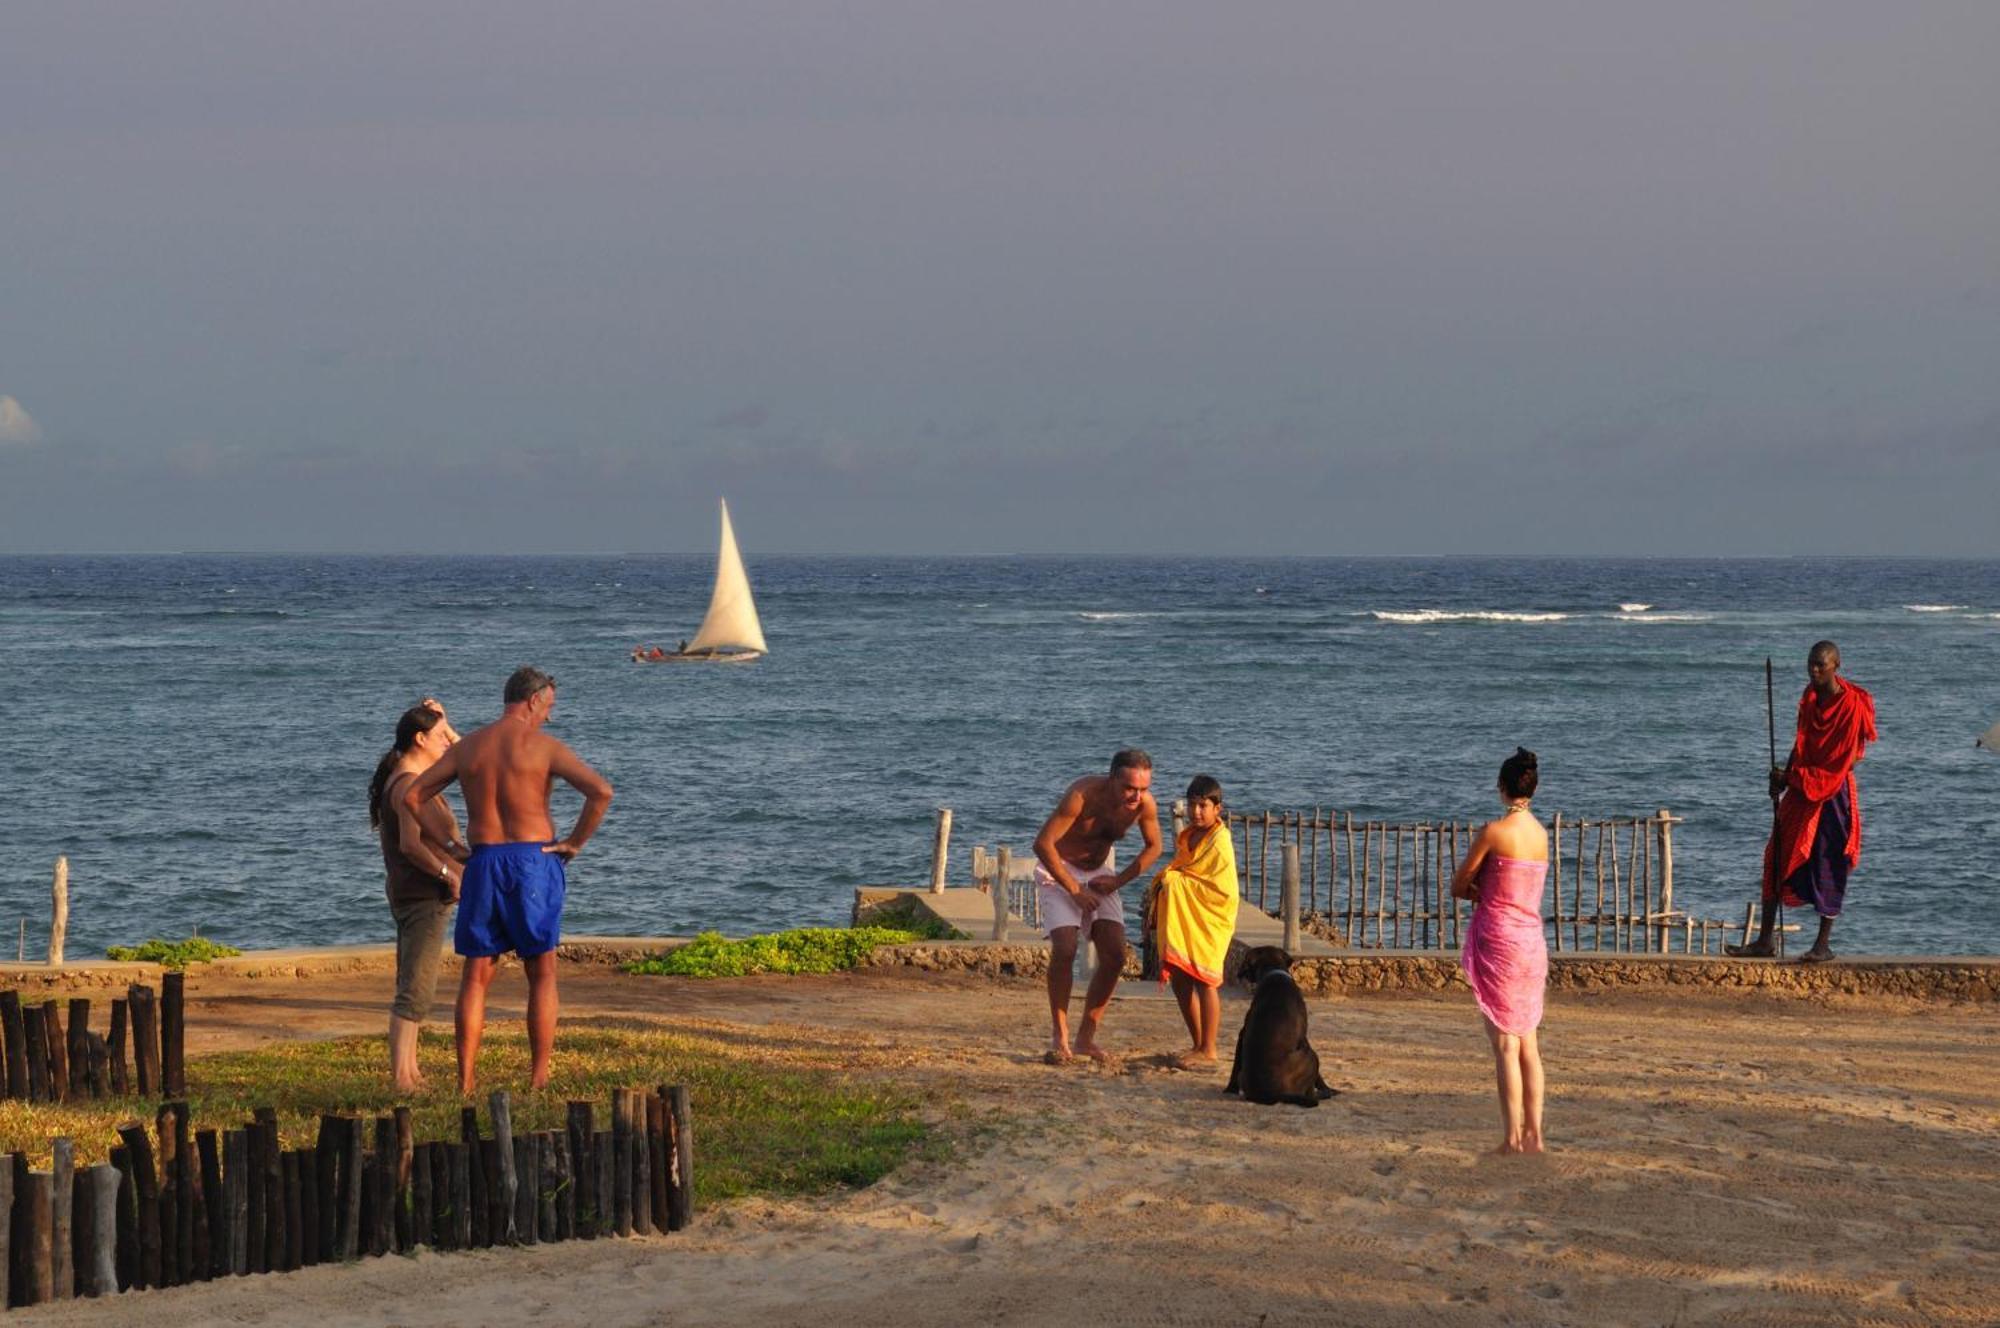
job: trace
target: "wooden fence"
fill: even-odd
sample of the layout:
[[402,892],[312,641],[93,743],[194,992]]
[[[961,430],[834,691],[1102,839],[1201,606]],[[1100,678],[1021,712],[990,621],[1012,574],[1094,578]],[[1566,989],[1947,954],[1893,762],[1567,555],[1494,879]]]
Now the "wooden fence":
[[275,1110],[260,1107],[243,1129],[191,1131],[186,1102],[163,1104],[151,1136],[142,1121],[122,1126],[108,1162],[76,1170],[71,1139],[53,1140],[50,1170],[33,1170],[18,1152],[0,1160],[0,1302],[12,1306],[190,1283],[429,1248],[451,1250],[681,1230],[692,1216],[692,1139],[688,1093],[678,1085],[654,1090],[613,1089],[607,1129],[596,1129],[594,1102],[569,1102],[566,1129],[514,1133],[507,1093],[490,1097],[491,1136],[482,1138],[477,1108],[464,1107],[459,1140],[418,1144],[407,1107],[372,1121],[354,1115],[322,1115],[316,1146],[282,1151]]
[[185,982],[183,973],[171,972],[164,975],[161,993],[143,984],[130,985],[126,998],[111,1001],[107,1033],[91,1031],[92,1001],[86,998],[69,999],[66,1029],[63,1003],[54,998],[36,1006],[24,1006],[18,990],[0,991],[0,1042],[4,1042],[4,1082],[0,1082],[0,1094],[9,1099],[51,1103],[136,1095],[145,1098],[175,1097],[185,1093]]
[[[1300,922],[1306,931],[1350,948],[1455,950],[1470,917],[1470,905],[1450,896],[1451,877],[1478,824],[1448,820],[1390,821],[1356,820],[1351,813],[1317,810],[1229,814],[1242,896],[1267,913],[1280,908],[1282,862],[1287,844],[1298,854]],[[1664,809],[1647,817],[1573,818],[1557,813],[1549,823],[1552,852],[1542,911],[1552,950],[1560,952],[1674,953],[1708,954],[1745,923],[1693,916],[1674,907],[1673,829],[1682,820]],[[1007,895],[1012,913],[1032,924],[1037,920],[1031,852],[1008,852]],[[974,883],[990,889],[999,857],[977,846],[972,850]],[[1173,810],[1175,834],[1184,825],[1185,807],[1177,801]]]

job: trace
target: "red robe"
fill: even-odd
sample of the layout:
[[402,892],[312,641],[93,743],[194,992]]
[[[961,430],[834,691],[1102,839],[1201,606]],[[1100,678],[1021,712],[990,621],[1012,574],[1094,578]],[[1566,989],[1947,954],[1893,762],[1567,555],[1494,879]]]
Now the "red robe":
[[[1867,743],[1876,740],[1875,707],[1871,694],[1855,683],[1843,680],[1843,691],[1824,703],[1809,684],[1798,705],[1796,737],[1789,758],[1786,788],[1779,805],[1777,829],[1764,857],[1763,894],[1768,901],[1782,883],[1808,861],[1824,805],[1845,788],[1850,800],[1851,818],[1845,851],[1849,869],[1858,863],[1861,845],[1862,819],[1853,767],[1862,757]],[[1774,853],[1781,855],[1780,869],[1773,873]],[[1785,902],[1796,907],[1800,901],[1790,897]]]

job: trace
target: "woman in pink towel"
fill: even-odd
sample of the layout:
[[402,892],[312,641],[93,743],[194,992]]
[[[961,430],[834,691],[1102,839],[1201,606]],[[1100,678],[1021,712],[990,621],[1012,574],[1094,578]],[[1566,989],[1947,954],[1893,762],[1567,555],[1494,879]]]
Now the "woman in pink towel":
[[1493,1049],[1504,1132],[1500,1153],[1542,1153],[1544,1078],[1536,1033],[1542,1017],[1548,964],[1540,908],[1548,862],[1548,835],[1530,810],[1538,782],[1537,757],[1521,747],[1501,766],[1497,788],[1507,810],[1479,830],[1453,876],[1452,895],[1476,903],[1463,943],[1461,963],[1478,1002]]

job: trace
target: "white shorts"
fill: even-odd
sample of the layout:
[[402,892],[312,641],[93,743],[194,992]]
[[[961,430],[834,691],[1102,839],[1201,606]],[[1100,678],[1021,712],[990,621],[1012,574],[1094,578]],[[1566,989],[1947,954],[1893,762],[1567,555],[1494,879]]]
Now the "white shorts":
[[[1083,939],[1088,937],[1089,927],[1085,926],[1079,902],[1049,874],[1045,866],[1037,861],[1034,874],[1037,891],[1041,928],[1046,936],[1063,927],[1079,928]],[[1117,874],[1114,850],[1108,850],[1103,861],[1094,868],[1066,862],[1079,885],[1087,886],[1116,879]],[[1124,906],[1122,896],[1108,895],[1091,912],[1090,924],[1109,921],[1124,926]]]

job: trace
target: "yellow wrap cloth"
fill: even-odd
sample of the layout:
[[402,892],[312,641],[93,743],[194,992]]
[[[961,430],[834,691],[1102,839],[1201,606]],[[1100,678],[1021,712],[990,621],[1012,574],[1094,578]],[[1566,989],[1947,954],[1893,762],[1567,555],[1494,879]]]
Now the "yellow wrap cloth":
[[1163,982],[1169,970],[1183,973],[1196,981],[1212,987],[1222,985],[1225,956],[1235,928],[1240,895],[1232,839],[1227,824],[1218,824],[1193,848],[1196,829],[1190,825],[1177,839],[1175,856],[1155,879],[1148,918],[1161,956]]

